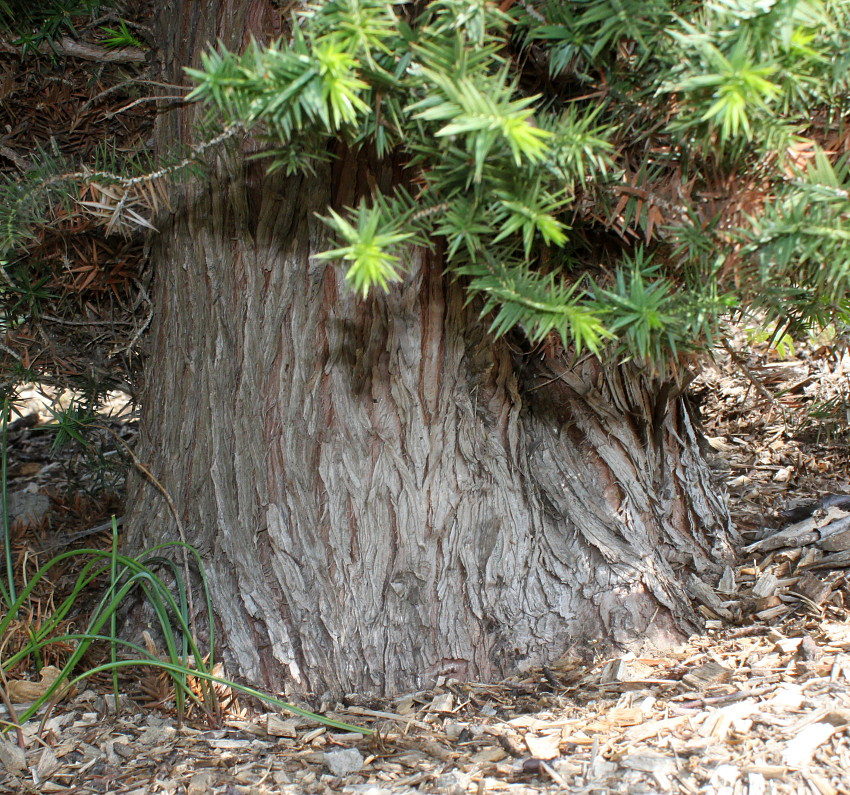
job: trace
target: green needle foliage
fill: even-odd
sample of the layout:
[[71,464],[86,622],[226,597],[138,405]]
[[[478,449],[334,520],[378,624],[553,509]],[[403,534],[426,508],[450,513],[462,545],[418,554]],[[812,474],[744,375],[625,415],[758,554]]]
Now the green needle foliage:
[[102,27],[101,30],[106,36],[102,41],[103,45],[109,48],[135,47],[141,49],[145,48],[145,44],[132,34],[124,20],[120,20],[117,28]]
[[339,242],[321,257],[346,262],[348,282],[362,295],[402,279],[406,247],[423,244],[440,250],[449,273],[462,279],[471,298],[477,295],[496,335],[519,327],[533,343],[555,333],[566,348],[639,361],[656,370],[675,365],[682,354],[710,346],[721,317],[732,309],[757,308],[790,329],[846,320],[850,271],[850,173],[842,157],[850,61],[850,2],[843,0],[527,0],[515,4],[470,0],[436,0],[427,4],[380,0],[333,0],[306,5],[294,18],[291,38],[233,53],[220,46],[204,54],[202,68],[186,70],[197,83],[192,95],[269,139],[273,169],[309,170],[330,157],[334,139],[407,167],[406,177],[388,193],[377,191],[345,214],[330,210],[324,219]]
[[77,32],[77,26],[80,22],[84,23],[100,13],[102,6],[107,6],[112,4],[98,0],[0,0],[0,29],[7,31],[13,35],[13,44],[20,48],[22,56],[37,53],[41,44],[50,44],[53,40],[66,35],[74,36]]
[[382,218],[362,203],[354,214],[355,227],[332,209],[326,222],[347,245],[320,254],[319,259],[341,259],[352,262],[345,276],[354,289],[365,297],[374,284],[387,291],[389,282],[400,281],[399,257],[389,252],[398,244],[413,237],[411,232],[400,232],[391,227],[378,228]]

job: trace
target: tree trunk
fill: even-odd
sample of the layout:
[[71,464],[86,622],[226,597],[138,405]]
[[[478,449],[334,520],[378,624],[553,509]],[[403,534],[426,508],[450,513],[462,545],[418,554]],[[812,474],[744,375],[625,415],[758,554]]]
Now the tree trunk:
[[[521,355],[489,337],[458,286],[442,278],[440,262],[426,252],[412,251],[405,283],[362,301],[345,286],[340,269],[312,257],[328,246],[315,215],[333,201],[330,174],[309,178],[269,177],[233,149],[220,158],[209,179],[185,184],[153,250],[157,313],[151,338],[139,456],[173,497],[191,542],[203,555],[228,672],[277,691],[387,694],[426,686],[440,675],[484,681],[596,647],[670,644],[700,626],[684,583],[693,574],[716,581],[721,563],[731,558],[729,517],[699,452],[696,432],[681,399],[671,388],[633,367],[602,366],[591,358],[572,365],[538,352]],[[264,3],[174,0],[162,13],[170,40],[164,51],[172,81],[205,43],[221,37],[230,48],[274,24]],[[137,549],[178,536],[167,507],[152,485],[135,481],[127,543]],[[191,114],[181,110],[161,122],[157,144],[167,150],[186,138]]]

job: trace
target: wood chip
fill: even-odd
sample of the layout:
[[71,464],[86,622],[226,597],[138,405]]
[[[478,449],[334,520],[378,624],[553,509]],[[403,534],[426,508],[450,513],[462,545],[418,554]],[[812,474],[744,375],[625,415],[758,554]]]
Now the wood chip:
[[695,575],[691,574],[687,581],[687,586],[694,598],[716,615],[724,618],[731,619],[732,615],[730,611],[724,607],[721,599],[710,587]]
[[454,695],[450,692],[435,695],[427,709],[430,712],[452,713],[454,706]]
[[704,737],[710,737],[720,740],[725,740],[732,729],[740,733],[748,732],[752,724],[748,717],[758,710],[758,703],[753,699],[748,699],[739,703],[726,706],[708,714],[699,731],[700,735]]
[[836,523],[836,529],[832,532],[828,534],[824,532],[827,528],[821,529],[821,539],[818,544],[823,551],[832,552],[838,552],[850,549],[850,521],[844,519],[844,522],[840,523],[841,529],[838,528],[839,523]]
[[279,716],[274,714],[269,714],[266,721],[266,730],[269,735],[279,737],[296,738],[298,735],[297,729],[298,721],[291,718],[287,719],[283,719]]
[[813,755],[818,748],[827,742],[838,729],[834,725],[824,722],[818,722],[805,727],[786,745],[782,752],[782,759],[785,765],[798,768],[810,763]]
[[533,757],[544,760],[550,760],[559,756],[560,732],[556,734],[540,735],[531,733],[527,733],[524,738],[527,747]]
[[807,770],[804,773],[805,778],[815,792],[819,793],[819,795],[837,795],[839,790],[835,788],[827,778]]
[[508,757],[508,755],[505,750],[500,747],[490,746],[479,751],[472,756],[472,761],[477,764],[490,763],[498,762]]
[[682,681],[695,689],[703,689],[713,683],[730,681],[732,670],[715,661],[711,661],[689,672],[689,673],[682,677]]
[[777,651],[783,654],[787,654],[795,652],[801,644],[802,640],[801,638],[788,638],[777,641],[774,647]]
[[628,681],[632,678],[628,663],[624,658],[617,658],[606,663],[603,667],[600,678],[601,683],[604,684],[615,682]]
[[635,753],[622,757],[619,761],[624,767],[635,770],[654,773],[673,774],[677,769],[676,760],[668,756],[652,753]]
[[811,572],[805,572],[797,583],[795,588],[796,592],[800,594],[816,605],[821,605],[826,601],[833,591],[832,585],[827,581],[821,577]]
[[757,580],[752,590],[753,596],[759,599],[775,596],[778,584],[778,578],[770,573],[763,573]]
[[788,773],[788,768],[784,765],[750,765],[742,767],[742,772],[750,775],[755,773],[766,779],[784,779]]
[[729,595],[735,594],[737,589],[735,574],[733,569],[729,566],[725,566],[723,573],[717,587],[718,592]]

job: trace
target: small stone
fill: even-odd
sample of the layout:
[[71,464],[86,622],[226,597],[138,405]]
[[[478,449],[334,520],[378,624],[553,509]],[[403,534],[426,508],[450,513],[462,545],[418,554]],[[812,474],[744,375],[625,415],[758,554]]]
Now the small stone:
[[730,764],[720,764],[714,771],[710,780],[711,784],[716,787],[725,785],[730,788],[734,786],[741,774],[740,770],[737,766]]
[[202,795],[210,791],[213,781],[212,773],[206,772],[193,775],[189,782],[187,790],[187,795]]
[[804,636],[798,649],[798,653],[803,660],[808,661],[817,661],[823,656],[823,652],[810,636]]
[[450,771],[437,777],[433,784],[435,791],[441,795],[462,795],[467,792],[471,779],[469,775],[456,771]]
[[446,721],[443,727],[447,737],[451,740],[458,740],[464,732],[469,730],[467,724],[453,721]]
[[28,528],[40,524],[46,515],[50,507],[50,500],[46,495],[38,493],[33,494],[27,491],[20,491],[8,494],[7,506],[10,524],[20,528]]
[[10,742],[0,740],[0,764],[10,773],[14,775],[20,773],[26,769],[26,760],[24,751],[14,744]]
[[355,748],[348,748],[324,753],[324,762],[330,772],[335,776],[340,777],[357,772],[363,767],[364,759],[360,751]]
[[[601,755],[597,755],[594,759],[592,764],[588,772],[588,777],[592,780],[603,779],[616,774],[619,768],[618,764],[604,759]],[[581,767],[576,765],[568,760],[556,760],[553,764],[554,769],[564,778],[571,776],[580,775],[582,771]]]
[[167,726],[151,726],[145,729],[139,737],[139,743],[151,746],[158,745],[169,740],[174,736],[175,732],[174,727]]

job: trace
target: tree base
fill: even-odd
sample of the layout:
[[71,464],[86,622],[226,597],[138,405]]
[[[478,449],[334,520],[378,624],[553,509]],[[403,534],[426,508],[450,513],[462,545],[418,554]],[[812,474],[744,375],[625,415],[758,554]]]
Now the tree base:
[[[388,294],[360,300],[346,287],[337,268],[310,258],[326,245],[312,212],[326,206],[328,197],[319,181],[256,178],[256,172],[230,169],[187,203],[157,244],[157,305],[139,456],[169,491],[185,522],[188,538],[204,558],[227,670],[272,690],[294,693],[394,693],[427,687],[439,676],[494,681],[518,669],[550,663],[565,655],[673,644],[701,626],[683,583],[691,572],[715,582],[723,562],[732,560],[730,519],[699,450],[697,435],[681,400],[664,384],[633,367],[608,368],[589,358],[571,367],[535,352],[515,359],[507,343],[492,340],[467,306],[460,286],[446,284],[438,265],[421,252],[413,253],[407,280]],[[128,544],[135,549],[177,537],[168,509],[152,487],[136,481],[128,525]]]

